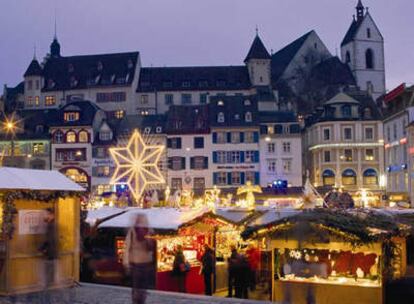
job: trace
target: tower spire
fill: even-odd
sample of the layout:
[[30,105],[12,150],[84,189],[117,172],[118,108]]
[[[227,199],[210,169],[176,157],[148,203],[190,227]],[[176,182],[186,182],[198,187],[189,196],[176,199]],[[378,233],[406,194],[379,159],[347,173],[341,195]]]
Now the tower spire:
[[357,21],[361,21],[362,20],[364,16],[365,8],[363,4],[362,5],[362,0],[358,0],[357,6],[356,7],[357,17]]
[[37,60],[36,53],[36,44],[34,44],[33,60]]
[[257,23],[255,28],[256,36],[259,36],[259,29]]

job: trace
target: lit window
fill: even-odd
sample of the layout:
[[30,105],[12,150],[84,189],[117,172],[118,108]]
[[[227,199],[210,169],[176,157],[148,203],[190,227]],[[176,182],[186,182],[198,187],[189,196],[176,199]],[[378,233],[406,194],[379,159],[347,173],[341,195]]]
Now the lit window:
[[323,185],[326,186],[331,186],[335,185],[335,173],[333,171],[328,169],[329,170],[325,170],[322,175],[323,179]]
[[48,106],[52,106],[56,104],[56,101],[55,96],[46,96],[45,99],[45,105]]
[[252,122],[252,113],[250,112],[246,112],[245,117],[245,121],[248,122]]
[[223,112],[219,112],[217,118],[217,122],[222,123],[226,122],[225,121],[225,117]]
[[342,158],[342,159],[347,162],[352,162],[353,160],[353,156],[352,149],[346,149],[344,150],[344,154]]
[[356,172],[351,169],[346,169],[342,174],[342,184],[346,186],[347,185],[356,185]]
[[32,101],[33,103],[32,98],[32,96],[29,96],[27,99],[27,104],[28,106],[32,106]]
[[66,133],[66,142],[69,143],[75,143],[76,141],[76,133],[74,131],[70,131]]
[[117,110],[116,112],[115,110],[114,117],[117,119],[122,119],[124,117],[125,113],[125,111],[123,110]]
[[88,133],[86,131],[82,131],[80,132],[79,133],[79,142],[85,143],[88,142]]
[[33,146],[32,152],[34,155],[43,154],[45,151],[45,145],[42,143],[34,143]]
[[40,100],[39,96],[35,96],[35,105],[38,106],[40,105]]
[[378,185],[378,177],[377,172],[373,169],[368,169],[363,172],[363,184],[366,185]]
[[366,149],[365,152],[365,160],[368,161],[373,161],[375,160],[374,151],[373,149]]
[[64,115],[64,120],[67,122],[71,122],[80,120],[79,119],[79,112],[65,112]]

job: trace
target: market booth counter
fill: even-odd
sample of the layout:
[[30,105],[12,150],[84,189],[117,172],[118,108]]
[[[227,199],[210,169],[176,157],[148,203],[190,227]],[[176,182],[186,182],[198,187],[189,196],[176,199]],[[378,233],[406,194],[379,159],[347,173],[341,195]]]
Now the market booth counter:
[[272,250],[272,300],[280,302],[288,300],[293,303],[306,303],[307,299],[313,298],[316,303],[363,303],[384,303],[384,287],[387,280],[398,278],[404,275],[406,270],[406,258],[405,237],[409,230],[397,223],[392,216],[381,214],[377,212],[364,210],[358,211],[352,211],[321,209],[300,211],[296,214],[257,226],[251,226],[243,233],[243,237],[256,238],[266,238],[267,247]]
[[8,295],[38,291],[44,288],[44,258],[38,249],[45,239],[45,226],[44,219],[47,208],[54,208],[56,225],[58,241],[58,256],[53,287],[57,288],[72,286],[79,278],[79,233],[80,211],[79,195],[84,189],[58,172],[54,171],[19,169],[2,167],[0,171],[0,222],[1,226],[0,243],[0,295]]
[[150,209],[130,208],[126,212],[107,221],[103,222],[99,225],[97,238],[106,239],[96,247],[108,247],[113,250],[113,254],[107,254],[113,258],[107,258],[104,266],[99,261],[94,273],[94,282],[124,284],[124,274],[122,268],[122,258],[124,250],[124,242],[127,231],[132,224],[131,220],[139,213],[147,216],[150,228],[154,231],[153,237],[157,244],[157,253],[156,266],[157,270],[156,285],[156,290],[173,291],[178,291],[178,284],[171,272],[174,259],[174,250],[178,245],[182,245],[184,254],[191,267],[187,275],[186,285],[188,293],[200,294],[204,292],[203,278],[200,274],[200,261],[203,250],[204,244],[208,244],[214,247],[217,232],[222,226],[233,225],[221,217],[203,208],[195,210],[181,210],[170,208],[154,208]]

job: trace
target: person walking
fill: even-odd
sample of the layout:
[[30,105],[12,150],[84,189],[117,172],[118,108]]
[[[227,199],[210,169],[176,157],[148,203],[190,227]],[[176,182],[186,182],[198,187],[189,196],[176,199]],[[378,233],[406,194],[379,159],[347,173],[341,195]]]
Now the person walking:
[[233,290],[235,286],[235,276],[236,272],[238,255],[237,251],[236,246],[232,245],[231,248],[231,254],[229,258],[228,259],[228,292],[227,297],[233,297]]
[[249,274],[250,270],[249,271],[249,266],[247,258],[243,255],[239,254],[237,258],[235,276],[235,297],[238,298],[248,299]]
[[147,296],[146,289],[155,289],[155,276],[156,272],[155,265],[155,252],[156,248],[154,239],[149,238],[150,232],[147,216],[143,214],[137,214],[134,225],[130,228],[125,241],[125,249],[123,259],[123,263],[127,271],[131,273],[132,281],[132,302],[135,304],[144,304]]
[[213,275],[215,271],[215,261],[213,249],[207,244],[205,244],[204,247],[204,253],[201,259],[202,263],[202,272],[204,280],[205,290],[205,295],[209,295],[211,296],[213,292],[212,283],[213,285]]
[[178,286],[178,291],[181,292],[185,293],[186,291],[186,275],[189,270],[188,267],[189,266],[185,259],[185,257],[183,253],[183,249],[181,245],[178,245],[177,248],[173,264],[173,269],[172,273],[176,278]]
[[258,274],[258,271],[260,263],[260,252],[258,248],[257,248],[252,244],[251,244],[246,252],[249,265],[249,284],[251,291],[254,291],[256,287]]

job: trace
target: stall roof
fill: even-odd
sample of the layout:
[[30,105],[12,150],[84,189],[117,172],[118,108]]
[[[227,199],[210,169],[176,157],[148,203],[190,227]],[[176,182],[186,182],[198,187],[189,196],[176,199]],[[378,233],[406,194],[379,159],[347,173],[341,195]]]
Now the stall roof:
[[244,209],[224,208],[220,208],[216,210],[216,214],[221,217],[235,224],[241,224],[248,221],[253,217],[256,215],[260,215],[256,213],[258,212],[250,211]]
[[248,225],[250,226],[259,226],[264,225],[286,218],[297,215],[297,214],[301,212],[300,210],[292,209],[288,208],[290,209],[282,209],[278,210],[274,209],[268,210],[261,215],[261,216],[257,218]]
[[95,225],[98,221],[102,221],[113,216],[115,216],[123,213],[127,211],[128,210],[124,209],[113,207],[104,206],[104,207],[98,209],[92,210],[88,210],[86,221],[90,226]]
[[61,191],[84,191],[86,190],[62,174],[56,171],[25,169],[16,168],[2,167],[0,170],[0,190],[15,190],[19,189],[24,190],[38,190]]
[[136,215],[139,214],[146,214],[150,228],[161,230],[178,230],[183,225],[209,212],[207,208],[202,208],[194,210],[181,210],[173,208],[153,208],[149,209],[133,208],[129,208],[126,212],[115,217],[100,224],[99,224],[98,228],[127,228],[131,226]]

